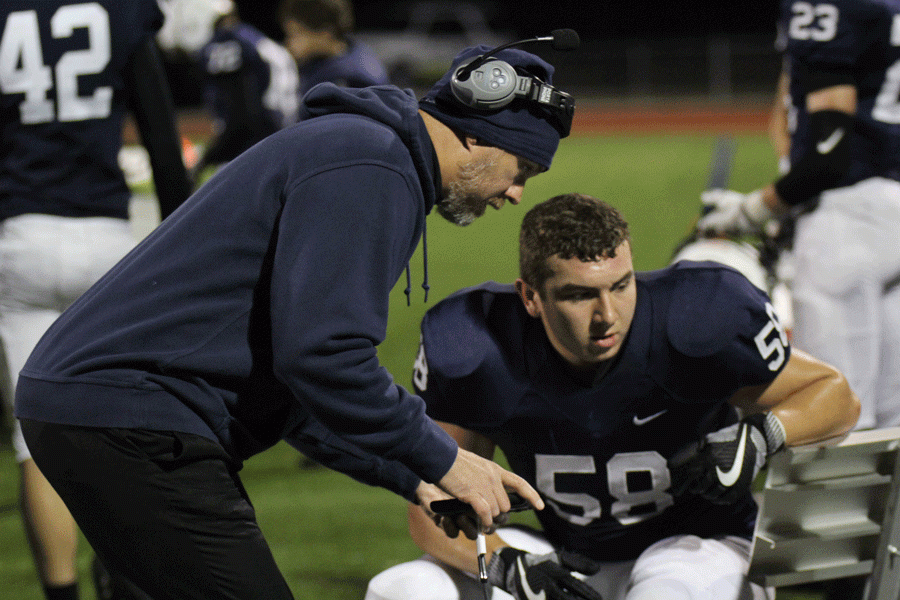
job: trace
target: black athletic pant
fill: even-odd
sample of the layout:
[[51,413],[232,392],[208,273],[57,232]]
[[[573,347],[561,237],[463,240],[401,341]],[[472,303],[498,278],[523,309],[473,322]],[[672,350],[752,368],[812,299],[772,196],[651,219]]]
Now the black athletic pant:
[[201,436],[171,432],[106,428],[90,428],[22,421],[23,433],[37,465],[62,498],[99,558],[116,577],[123,577],[154,600],[231,599],[287,600],[293,597],[256,522],[254,510],[238,477],[234,463],[219,445]]

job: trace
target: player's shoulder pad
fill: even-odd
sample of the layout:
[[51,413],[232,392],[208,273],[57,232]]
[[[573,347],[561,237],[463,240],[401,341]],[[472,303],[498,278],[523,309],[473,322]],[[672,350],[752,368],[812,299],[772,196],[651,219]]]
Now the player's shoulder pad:
[[760,323],[767,319],[766,304],[769,300],[766,294],[753,285],[746,277],[733,268],[714,262],[702,262],[682,261],[664,270],[668,272],[662,281],[669,285],[670,297],[667,309],[666,322],[667,335],[673,347],[679,352],[692,357],[712,356],[718,353],[738,337],[753,336],[759,331]]
[[422,321],[422,336],[430,371],[439,373],[448,378],[458,378],[473,373],[491,354],[496,352],[502,342],[497,339],[497,332],[508,329],[495,321],[490,315],[496,315],[499,319],[510,318],[516,311],[505,310],[513,303],[520,302],[513,286],[491,282],[463,289],[447,297],[428,311]]

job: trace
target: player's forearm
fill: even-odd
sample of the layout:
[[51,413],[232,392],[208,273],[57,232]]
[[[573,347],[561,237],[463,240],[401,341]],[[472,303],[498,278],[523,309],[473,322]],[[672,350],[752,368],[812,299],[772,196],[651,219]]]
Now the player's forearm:
[[789,92],[789,78],[787,71],[783,69],[780,75],[776,93],[773,100],[768,129],[769,139],[780,162],[784,159],[788,159],[790,151],[790,134],[788,120]]
[[857,99],[855,87],[851,85],[835,85],[810,93],[807,97],[809,139],[802,157],[774,184],[779,201],[785,206],[793,206],[808,202],[824,191],[837,186],[852,166],[852,139],[854,134]]
[[[788,395],[771,409],[784,426],[786,445],[793,446],[823,442],[847,433],[856,424],[860,410],[859,399],[849,386],[848,382],[840,372],[806,355],[802,355],[801,374],[806,378],[804,384]],[[801,358],[801,353],[794,349],[793,353],[797,358]]]
[[[410,534],[414,542],[423,552],[448,565],[477,576],[478,572],[476,542],[461,534],[454,538],[448,537],[441,528],[434,523],[419,506],[410,504],[408,511],[408,518]],[[489,557],[499,548],[508,545],[496,534],[489,534],[485,536],[487,557]]]

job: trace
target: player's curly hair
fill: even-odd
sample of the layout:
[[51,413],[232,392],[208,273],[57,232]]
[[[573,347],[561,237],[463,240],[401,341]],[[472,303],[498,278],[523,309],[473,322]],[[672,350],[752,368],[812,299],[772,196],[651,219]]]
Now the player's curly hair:
[[618,210],[602,200],[584,194],[570,193],[556,196],[536,205],[526,213],[522,223],[520,237],[520,277],[531,286],[542,292],[545,281],[554,274],[547,264],[549,257],[557,255],[563,259],[576,257],[585,262],[615,256],[616,249],[625,241],[630,241],[630,234],[627,222]]
[[314,31],[332,30],[335,36],[341,40],[353,31],[355,23],[352,5],[349,0],[282,0],[279,5],[278,12],[281,21],[292,20],[298,21]]

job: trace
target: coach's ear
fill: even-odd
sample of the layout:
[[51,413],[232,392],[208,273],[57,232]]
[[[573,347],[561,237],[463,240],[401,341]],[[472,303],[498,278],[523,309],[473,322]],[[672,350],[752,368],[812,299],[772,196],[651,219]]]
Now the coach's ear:
[[522,279],[518,278],[515,283],[516,290],[530,316],[537,318],[541,315],[540,304],[540,299],[537,291]]

